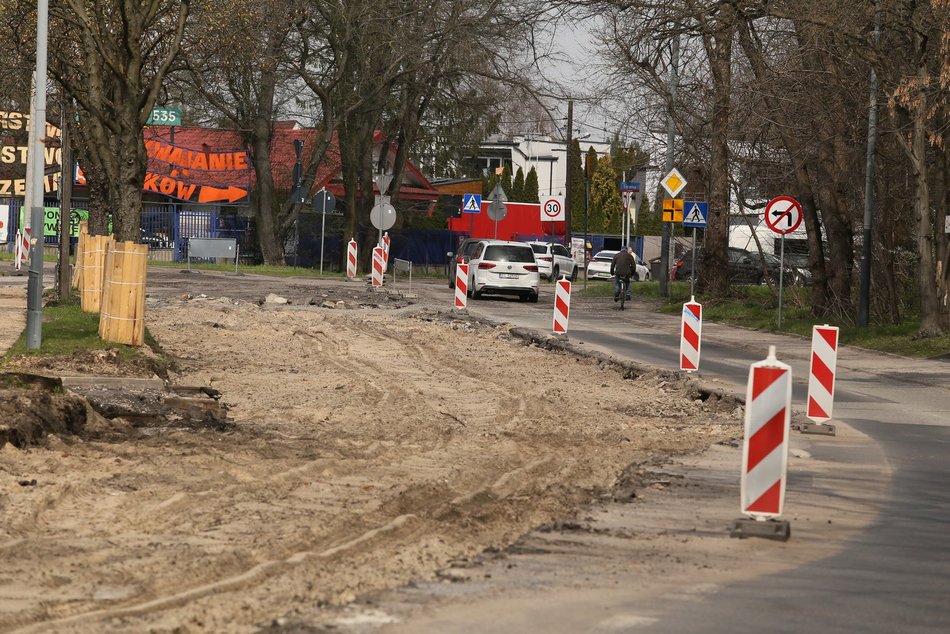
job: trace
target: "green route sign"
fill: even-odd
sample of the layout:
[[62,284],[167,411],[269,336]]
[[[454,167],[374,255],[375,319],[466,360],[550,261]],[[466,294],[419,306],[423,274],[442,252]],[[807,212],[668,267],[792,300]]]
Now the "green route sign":
[[157,107],[153,108],[147,121],[147,125],[158,125],[177,126],[181,125],[181,110],[177,108]]

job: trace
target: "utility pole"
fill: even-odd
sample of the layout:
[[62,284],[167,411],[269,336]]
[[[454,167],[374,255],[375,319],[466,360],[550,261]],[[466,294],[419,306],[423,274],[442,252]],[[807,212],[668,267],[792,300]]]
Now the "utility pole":
[[[568,100],[567,117],[566,150],[566,159],[565,163],[566,169],[565,204],[565,216],[566,230],[565,232],[568,246],[572,243],[572,210],[573,180],[571,160],[572,148],[573,124],[573,100]],[[585,254],[586,252],[586,243],[585,245]]]
[[[678,34],[672,42],[670,77],[670,101],[667,116],[667,148],[665,169],[667,174],[673,169],[673,155],[675,130],[673,116],[673,110],[675,101],[677,84],[677,70],[679,51],[679,37]],[[669,273],[669,267],[671,256],[671,245],[672,223],[663,222],[662,233],[659,290],[661,296],[666,297],[670,296]]]
[[72,157],[70,145],[68,101],[64,97],[61,133],[61,166],[59,191],[60,195],[59,260],[58,264],[59,270],[58,280],[59,298],[63,299],[69,297],[71,290],[71,278],[69,271],[71,236],[71,201],[73,181],[72,172]]
[[46,128],[47,39],[48,35],[48,0],[37,0],[37,28],[36,85],[34,101],[34,115],[31,121],[29,140],[28,168],[32,174],[32,186],[34,191],[31,201],[32,208],[24,211],[24,218],[28,212],[31,218],[31,239],[27,302],[26,345],[27,349],[40,349],[42,334],[42,309],[44,242],[44,180],[43,176],[45,157],[44,147]]

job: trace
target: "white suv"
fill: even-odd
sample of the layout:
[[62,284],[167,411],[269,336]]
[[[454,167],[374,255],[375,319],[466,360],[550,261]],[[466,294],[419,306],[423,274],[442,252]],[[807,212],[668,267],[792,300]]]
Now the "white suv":
[[578,267],[567,248],[560,244],[535,241],[528,243],[534,252],[539,268],[539,273],[551,281],[558,279],[561,275],[565,275],[572,281],[577,281]]
[[534,253],[527,243],[496,240],[481,240],[471,254],[469,262],[470,276],[470,288],[472,299],[478,299],[485,293],[510,294],[518,295],[521,299],[532,302],[537,302],[540,279]]

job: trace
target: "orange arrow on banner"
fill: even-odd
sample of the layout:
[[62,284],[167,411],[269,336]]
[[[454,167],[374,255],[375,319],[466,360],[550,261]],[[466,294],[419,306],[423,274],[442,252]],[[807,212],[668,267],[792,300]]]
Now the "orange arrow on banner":
[[202,203],[223,201],[234,202],[247,196],[247,190],[238,187],[230,186],[226,189],[217,188],[205,185],[201,187],[198,197],[198,202]]

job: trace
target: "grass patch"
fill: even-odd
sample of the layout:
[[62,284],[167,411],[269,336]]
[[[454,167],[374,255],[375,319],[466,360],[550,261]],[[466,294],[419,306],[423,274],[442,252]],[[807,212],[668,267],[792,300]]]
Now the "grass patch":
[[82,312],[78,297],[73,296],[66,300],[47,304],[43,309],[43,318],[40,349],[27,349],[25,329],[7,352],[5,358],[18,356],[37,357],[70,357],[88,350],[115,350],[122,362],[153,367],[159,372],[168,368],[171,363],[159,344],[146,328],[145,333],[145,346],[151,350],[146,351],[139,347],[104,341],[98,337],[99,314]]
[[[832,319],[817,319],[811,315],[810,287],[789,287],[784,289],[782,305],[782,327],[778,328],[778,293],[766,286],[733,286],[733,298],[713,301],[697,295],[696,300],[703,304],[703,320],[763,331],[789,333],[810,337],[814,325],[829,324],[839,326],[841,344],[918,358],[932,358],[950,354],[950,334],[937,338],[917,340],[915,336],[919,327],[918,319],[909,318],[899,325],[873,324],[866,328],[855,327],[849,318],[847,323],[836,322]],[[690,285],[685,282],[672,282],[670,286],[670,299],[660,297],[658,282],[633,283],[632,291],[635,298],[656,300],[656,311],[668,314],[679,314],[683,303],[690,299]],[[588,289],[580,292],[587,297],[611,297],[613,293],[613,281],[588,281]]]

